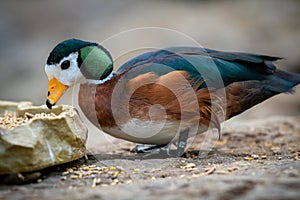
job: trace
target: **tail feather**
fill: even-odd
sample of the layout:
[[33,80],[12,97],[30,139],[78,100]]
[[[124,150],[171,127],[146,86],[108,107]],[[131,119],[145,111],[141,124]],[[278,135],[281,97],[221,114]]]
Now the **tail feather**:
[[294,87],[300,83],[300,74],[285,71],[276,69],[272,75],[268,75],[265,80],[261,81],[253,80],[238,82],[233,83],[226,87],[227,103],[227,112],[226,117],[227,119],[239,114],[252,107],[258,104],[275,95],[282,93],[292,93]]
[[295,73],[291,72],[284,71],[279,69],[276,69],[274,72],[274,76],[272,76],[272,79],[275,79],[271,81],[272,89],[272,90],[276,91],[280,93],[284,92],[285,93],[290,93],[294,92],[293,87],[297,86],[300,82],[300,74]]

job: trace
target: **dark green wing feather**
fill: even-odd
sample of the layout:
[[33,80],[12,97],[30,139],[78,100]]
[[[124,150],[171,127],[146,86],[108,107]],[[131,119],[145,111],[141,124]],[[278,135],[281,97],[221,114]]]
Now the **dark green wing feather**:
[[[145,53],[127,62],[118,69],[117,73],[122,73],[131,70],[132,76],[149,72],[152,72],[161,75],[165,74],[173,70],[182,70],[186,71],[194,78],[198,80],[204,80],[206,84],[202,84],[201,87],[207,87],[207,86],[219,88],[228,85],[233,82],[249,80],[264,80],[266,75],[271,75],[276,68],[272,63],[272,62],[281,58],[269,56],[244,53],[228,52],[224,52],[207,49],[191,47],[174,47],[172,48],[164,49],[152,52]],[[220,77],[222,80],[222,85],[220,82]]]

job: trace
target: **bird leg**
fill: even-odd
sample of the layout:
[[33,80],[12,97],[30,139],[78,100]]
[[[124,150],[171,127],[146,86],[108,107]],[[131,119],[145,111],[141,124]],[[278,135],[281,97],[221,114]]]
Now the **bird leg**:
[[136,147],[132,150],[131,151],[135,153],[162,153],[166,154],[170,156],[181,157],[183,154],[187,145],[187,142],[189,130],[187,129],[185,130],[180,132],[179,135],[177,143],[177,149],[172,151],[170,149],[172,143],[168,144],[158,145],[146,145],[140,144],[142,145],[136,145]]
[[177,146],[176,155],[177,157],[181,157],[183,154],[187,145],[187,144],[189,129],[184,129],[186,130],[181,131],[179,135]]

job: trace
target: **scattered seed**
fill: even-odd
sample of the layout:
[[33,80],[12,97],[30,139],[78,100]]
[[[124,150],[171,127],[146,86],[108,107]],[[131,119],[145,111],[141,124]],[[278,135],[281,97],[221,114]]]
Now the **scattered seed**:
[[76,175],[73,175],[69,177],[72,179],[78,179],[80,177]]
[[254,160],[254,158],[252,157],[247,157],[249,156],[245,157],[244,158],[245,161]]
[[92,187],[94,187],[92,188],[96,187],[96,185],[100,184],[101,180],[101,178],[99,177],[97,177],[93,179]]
[[92,188],[96,187],[96,178],[93,179]]
[[273,146],[269,149],[274,153],[279,153],[281,148],[278,146]]
[[295,157],[298,157],[299,156],[297,152],[293,153],[294,158]]
[[237,167],[230,167],[232,168],[228,168],[229,173],[230,172],[235,171],[240,169]]
[[10,111],[5,111],[5,112],[3,116],[4,117],[0,117],[0,126],[4,128],[11,129],[16,128],[14,127],[19,126],[25,124],[28,120],[28,119],[21,117],[17,117],[17,116],[16,112]]
[[113,177],[117,177],[119,174],[118,170],[117,172],[116,170],[113,174]]
[[217,141],[213,144],[216,146],[219,146],[224,145],[229,141],[226,140],[219,140],[221,141]]
[[221,171],[216,171],[213,173],[218,174],[231,174],[227,171],[219,170]]
[[133,182],[131,179],[129,180],[127,180],[126,183],[129,184]]
[[261,158],[262,159],[267,159],[267,156],[266,155],[262,155]]
[[135,173],[139,172],[139,169],[134,169],[133,172],[135,172]]
[[253,154],[250,156],[254,159],[258,159],[260,157],[258,155],[254,154]]
[[0,118],[0,127],[6,128],[8,129],[12,129],[18,126],[24,125],[29,120],[33,118],[38,118],[45,117],[49,118],[50,117],[57,116],[53,113],[48,114],[44,113],[40,113],[34,114],[27,112],[25,113],[23,117],[17,117],[17,113],[14,111],[5,111],[3,116],[1,117]]
[[188,168],[184,171],[189,172],[194,171],[196,168]]
[[26,118],[30,119],[34,117],[34,115],[30,113],[26,112],[24,115],[24,118]]
[[101,172],[97,170],[92,170],[88,172],[91,174],[99,174]]
[[293,150],[293,148],[289,147],[288,146],[288,151],[292,152]]
[[131,180],[122,169],[122,168],[111,166],[113,167],[101,167],[94,165],[83,165],[79,167],[77,167],[67,168],[65,172],[62,173],[61,181],[62,180],[67,180],[69,176],[71,180],[77,179],[88,178],[92,178],[92,187],[96,187],[98,185],[104,186],[107,185],[114,185],[119,184],[126,183],[130,180]]
[[196,165],[193,163],[189,163],[184,167],[189,168],[194,168]]
[[216,167],[211,167],[213,168],[208,168],[204,169],[205,173],[203,174],[208,175],[209,175],[215,172],[216,171]]
[[185,169],[186,172],[190,172],[196,169],[195,166],[197,166],[193,163],[187,163],[186,165],[182,165],[178,166],[178,168],[183,169]]
[[119,183],[119,180],[118,179],[114,179],[113,178],[112,183],[115,184]]
[[198,173],[200,174],[192,174],[192,178],[193,176],[194,178],[202,176],[204,174],[202,174]]
[[42,179],[37,179],[37,183],[41,183],[42,181]]
[[68,171],[66,171],[61,174],[63,175],[67,175],[71,173]]
[[21,173],[18,173],[17,177],[21,180],[23,180],[24,182],[25,178]]

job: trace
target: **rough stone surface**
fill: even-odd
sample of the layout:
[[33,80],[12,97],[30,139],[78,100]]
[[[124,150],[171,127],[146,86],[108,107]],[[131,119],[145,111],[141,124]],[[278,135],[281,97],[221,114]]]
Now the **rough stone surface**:
[[80,158],[84,156],[86,152],[85,144],[87,137],[87,129],[81,121],[76,111],[70,106],[62,106],[54,107],[51,111],[44,106],[30,106],[30,103],[23,103],[19,104],[12,102],[0,102],[0,118],[4,115],[5,110],[8,110],[16,112],[15,118],[9,118],[9,120],[24,119],[24,123],[11,128],[0,126],[0,174],[9,174],[14,173],[36,171],[48,167],[72,161]]

